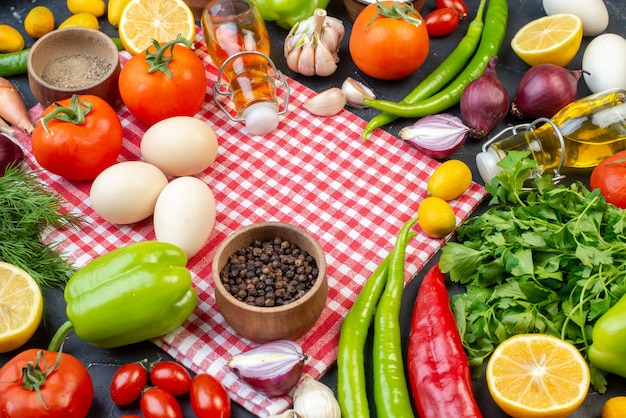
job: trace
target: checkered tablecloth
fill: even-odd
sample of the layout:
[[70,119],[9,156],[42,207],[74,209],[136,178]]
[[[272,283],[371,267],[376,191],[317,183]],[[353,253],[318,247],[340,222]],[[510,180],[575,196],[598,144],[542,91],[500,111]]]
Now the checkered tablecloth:
[[[346,110],[333,117],[323,118],[313,116],[303,109],[303,102],[316,93],[290,78],[291,101],[288,113],[283,117],[278,130],[264,137],[249,136],[242,124],[232,122],[215,104],[211,94],[217,71],[207,55],[202,35],[199,30],[196,39],[196,52],[205,62],[208,80],[206,101],[202,109],[196,116],[214,129],[219,139],[219,154],[213,165],[199,176],[211,187],[217,202],[216,224],[204,249],[188,262],[200,300],[195,311],[183,325],[166,336],[153,340],[156,345],[196,372],[208,372],[219,378],[229,391],[232,399],[260,417],[275,414],[290,406],[290,397],[268,398],[254,391],[235,375],[225,364],[232,356],[255,345],[233,333],[216,308],[210,267],[214,251],[224,238],[240,227],[251,223],[270,220],[293,223],[307,230],[318,239],[326,254],[329,291],[326,307],[313,329],[298,341],[308,356],[304,372],[317,379],[335,362],[340,328],[342,320],[369,275],[392,248],[398,230],[405,221],[415,216],[418,205],[427,195],[426,187],[429,176],[439,163],[382,130],[377,130],[366,143],[360,137],[365,121]],[[42,171],[42,179],[66,198],[71,209],[84,215],[89,224],[80,230],[50,231],[44,239],[57,242],[77,266],[83,266],[94,258],[127,243],[155,238],[150,219],[128,226],[113,225],[100,218],[90,207],[88,182],[72,182]],[[446,241],[430,239],[421,232],[409,245],[406,260],[406,281],[410,280]],[[124,144],[119,161],[140,159],[140,140],[147,127],[141,124],[122,106],[117,110],[124,129]],[[460,199],[451,202],[457,217],[457,224],[466,219],[486,195],[484,188],[474,183]],[[39,167],[32,156],[29,136],[18,134],[33,169]],[[34,119],[42,113],[41,106],[30,109]],[[124,51],[122,57],[123,64],[129,57]]]

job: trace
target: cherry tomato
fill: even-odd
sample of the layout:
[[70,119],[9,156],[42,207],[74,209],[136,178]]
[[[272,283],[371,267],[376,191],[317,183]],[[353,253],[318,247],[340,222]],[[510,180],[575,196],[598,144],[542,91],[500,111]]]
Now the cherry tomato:
[[143,393],[140,403],[140,409],[144,418],[183,418],[181,406],[173,395],[160,388],[151,388]]
[[[194,116],[201,108],[206,96],[206,77],[204,65],[199,57],[190,48],[176,43],[171,51],[172,57],[167,65],[170,75],[158,70],[150,72],[151,66],[146,60],[146,51],[134,56],[123,66],[119,76],[118,84],[122,100],[132,114],[140,121],[149,126],[163,119],[176,116]],[[154,52],[154,47],[150,47],[148,51]]]
[[[424,20],[420,14],[409,4],[400,2],[384,1],[370,4],[360,12],[354,22],[349,41],[350,54],[355,65],[364,73],[374,78],[391,80],[405,77],[416,71],[426,60],[429,50],[429,38]],[[400,17],[404,13],[408,14],[409,18]]]
[[158,363],[151,367],[150,372],[150,378],[151,384],[165,390],[175,396],[179,396],[188,392],[191,384],[192,379],[189,373],[181,364],[171,361],[164,361]]
[[112,401],[118,405],[127,405],[138,399],[145,388],[147,384],[147,378],[148,374],[145,367],[138,363],[130,363],[121,366],[116,372],[113,377],[110,386],[110,393]]
[[459,20],[462,20],[468,16],[468,8],[463,0],[436,0],[436,8],[440,9],[445,8],[451,8],[457,11]]
[[231,415],[231,401],[226,390],[220,382],[214,376],[204,373],[202,373],[195,376],[191,383],[190,394],[190,400],[191,406],[198,418],[229,418]]
[[429,36],[434,37],[438,37],[447,35],[453,32],[459,26],[459,15],[453,8],[443,8],[441,9],[436,9],[430,13],[424,18]]
[[60,107],[68,109],[79,109],[85,113],[83,122],[69,121],[53,118],[45,122],[45,128],[41,120],[37,123],[32,135],[32,150],[35,158],[44,169],[71,180],[92,180],[101,172],[116,162],[121,150],[123,135],[120,119],[114,109],[104,100],[96,96],[90,95],[79,95],[68,99],[60,100],[46,108],[43,113],[44,118],[53,111],[58,112]]
[[626,151],[621,151],[606,159],[593,169],[590,179],[590,187],[592,190],[598,188],[603,196],[605,197],[606,201],[620,208],[626,209]]
[[[87,415],[92,403],[94,392],[92,380],[85,366],[76,358],[68,354],[38,349],[28,349],[16,355],[0,368],[0,415],[7,418],[30,417],[65,418],[83,418]],[[37,380],[42,378],[44,372],[48,372],[38,386],[39,393],[35,390]],[[58,365],[56,363],[59,355],[61,356]]]

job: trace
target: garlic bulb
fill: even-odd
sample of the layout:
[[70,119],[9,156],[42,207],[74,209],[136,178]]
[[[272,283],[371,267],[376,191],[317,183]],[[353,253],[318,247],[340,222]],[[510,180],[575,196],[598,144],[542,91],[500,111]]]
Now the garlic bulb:
[[328,16],[325,9],[319,8],[315,10],[314,15],[294,25],[285,39],[284,48],[284,54],[288,67],[293,71],[306,76],[329,76],[335,72],[339,61],[338,52],[340,43],[343,38],[345,30],[343,23],[340,19]]
[[281,414],[269,416],[268,418],[304,418],[292,409],[288,409],[281,413]]
[[338,113],[343,109],[347,102],[347,97],[341,88],[333,87],[320,93],[308,100],[303,104],[304,108],[316,116],[332,116]]
[[339,404],[332,391],[329,387],[307,375],[306,374],[296,387],[293,398],[293,410],[303,418],[341,418],[341,412]]

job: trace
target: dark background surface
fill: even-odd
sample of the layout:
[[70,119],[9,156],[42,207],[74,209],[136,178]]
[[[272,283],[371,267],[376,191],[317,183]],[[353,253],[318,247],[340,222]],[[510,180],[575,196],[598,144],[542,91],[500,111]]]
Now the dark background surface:
[[[318,92],[331,87],[340,87],[345,78],[350,76],[372,87],[380,98],[400,100],[447,56],[465,33],[466,29],[478,6],[478,0],[466,0],[471,15],[448,37],[431,39],[430,53],[426,63],[412,76],[397,81],[382,81],[373,79],[361,73],[351,62],[348,47],[351,24],[347,16],[342,0],[332,0],[327,8],[329,15],[343,19],[346,27],[346,33],[339,54],[341,60],[337,72],[328,78],[306,77],[293,73],[287,68],[283,54],[283,45],[287,32],[271,22],[267,24],[272,44],[272,57],[277,67],[287,75]],[[65,343],[64,350],[74,355],[87,365],[95,386],[95,396],[89,417],[119,417],[124,414],[139,413],[138,402],[124,408],[115,406],[110,400],[108,389],[111,377],[119,365],[140,360],[146,358],[151,361],[170,358],[167,354],[149,342],[108,350],[96,348],[72,335]],[[497,71],[499,77],[513,99],[520,78],[529,67],[514,54],[510,47],[510,40],[518,29],[531,20],[545,15],[541,0],[510,0],[509,5],[509,18],[506,37],[500,52]],[[0,7],[0,23],[10,24],[23,33],[28,47],[35,41],[23,31],[23,20],[30,9],[38,5],[45,5],[53,11],[57,25],[70,15],[65,0],[2,0]],[[44,325],[22,350],[31,347],[47,347],[51,335],[65,320],[65,305],[61,289],[51,289],[44,292],[45,302]],[[574,417],[600,417],[602,404],[611,396],[626,395],[626,381],[620,378],[609,377],[609,391],[604,396],[591,391],[582,407],[575,413]],[[401,313],[402,334],[405,352],[414,300],[422,275],[439,258],[438,253],[405,289]],[[485,417],[502,417],[506,416],[492,401],[483,377],[474,381],[475,394]],[[610,12],[610,22],[607,31],[626,36],[626,15],[623,0],[605,0]],[[453,157],[465,161],[472,169],[475,181],[483,184],[476,168],[475,156],[480,150],[482,143],[469,139]],[[26,76],[10,77],[24,97],[29,108],[37,103],[30,92]],[[591,38],[584,38],[583,43],[575,59],[568,65],[568,69],[580,69],[582,55]],[[321,380],[336,392],[337,370],[334,366]],[[401,119],[384,128],[396,136],[401,127],[411,124],[414,121]],[[101,18],[101,30],[112,36],[117,36],[117,31],[107,23],[106,15]],[[233,403],[233,417],[251,417],[254,416],[237,404]],[[186,396],[179,398],[186,417],[194,417]],[[367,120],[377,114],[376,110],[366,109],[353,112]],[[590,94],[582,78],[577,92],[579,97]],[[0,366],[9,360],[17,352],[0,354]],[[434,0],[428,0],[422,10],[424,15],[434,8]],[[491,134],[494,134],[509,124],[520,122],[506,119]],[[449,112],[461,116],[458,107],[452,107]],[[485,201],[476,212],[486,209]],[[461,289],[451,287],[450,292],[456,292]]]

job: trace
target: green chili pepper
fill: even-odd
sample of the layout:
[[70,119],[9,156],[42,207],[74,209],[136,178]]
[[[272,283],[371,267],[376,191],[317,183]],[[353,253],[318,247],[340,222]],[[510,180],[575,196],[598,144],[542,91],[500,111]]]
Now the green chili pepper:
[[27,71],[27,60],[29,49],[25,49],[20,51],[10,53],[0,54],[0,77],[6,77],[25,74]]
[[384,418],[409,418],[414,417],[409,394],[403,361],[399,317],[402,294],[404,288],[405,266],[404,261],[406,249],[410,235],[410,230],[417,221],[416,217],[406,222],[401,229],[393,249],[390,255],[388,280],[379,302],[374,320],[373,355],[374,396],[377,417]]
[[626,377],[626,335],[626,295],[624,295],[608,310],[597,320],[593,327],[592,334],[592,338],[593,342],[589,349],[588,354],[591,364],[602,370],[624,377]]
[[315,9],[319,8],[326,9],[330,0],[256,0],[255,2],[264,20],[269,21],[275,21],[281,27],[285,29],[290,29],[297,23],[313,16]]
[[508,14],[508,5],[506,0],[490,0],[487,7],[483,32],[479,46],[474,56],[465,68],[449,86],[429,98],[413,103],[407,103],[382,100],[364,99],[364,103],[371,107],[375,108],[399,117],[410,118],[417,118],[442,112],[459,103],[463,91],[468,84],[482,74],[490,59],[498,53],[504,38]]
[[[461,40],[455,49],[425,78],[399,103],[411,104],[416,103],[431,96],[436,93],[441,89],[459,73],[467,62],[472,56],[478,47],[484,25],[483,20],[483,12],[486,0],[481,0],[479,6],[476,16],[469,26],[465,36]],[[371,119],[366,126],[362,134],[362,138],[366,140],[371,132],[380,127],[389,124],[399,117],[387,112],[382,112]]]
[[145,241],[123,246],[95,259],[72,276],[65,287],[64,295],[67,306],[66,310],[68,321],[60,327],[51,340],[49,350],[55,352],[72,328],[79,337],[98,347],[111,348],[139,342],[160,336],[172,330],[183,323],[193,311],[197,303],[197,293],[192,287],[191,272],[185,267],[187,260],[185,252],[177,246],[165,242]]

